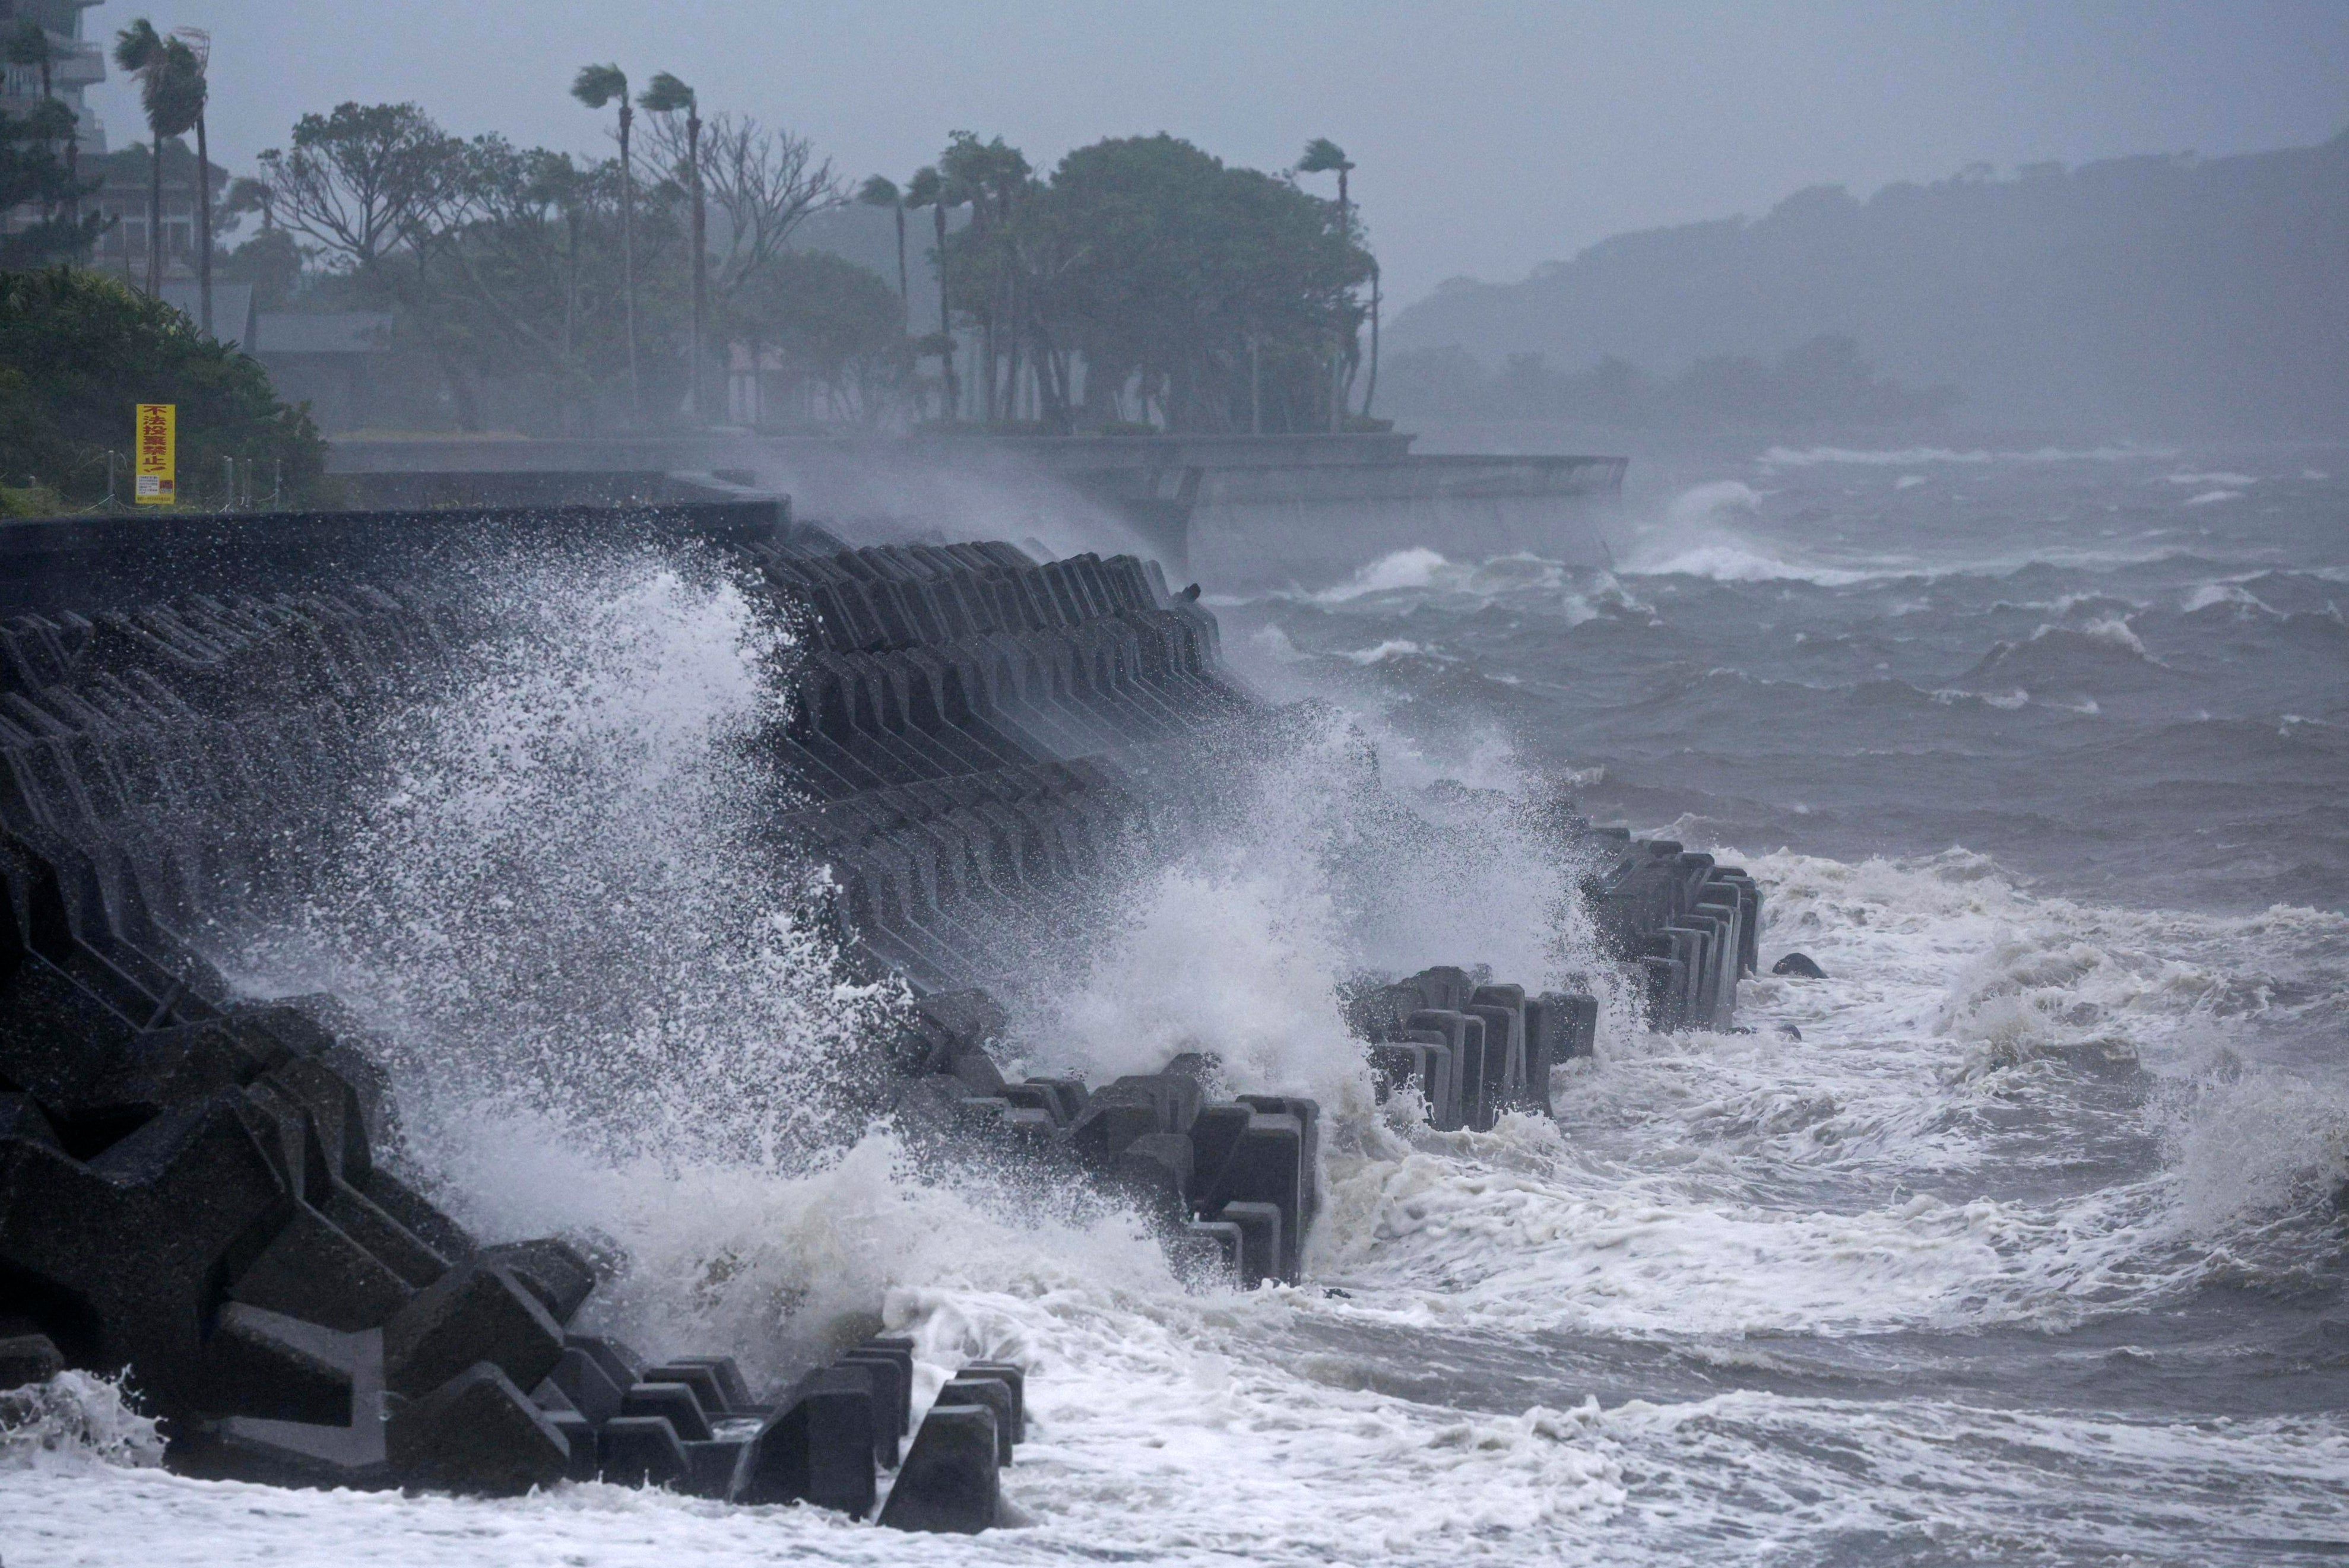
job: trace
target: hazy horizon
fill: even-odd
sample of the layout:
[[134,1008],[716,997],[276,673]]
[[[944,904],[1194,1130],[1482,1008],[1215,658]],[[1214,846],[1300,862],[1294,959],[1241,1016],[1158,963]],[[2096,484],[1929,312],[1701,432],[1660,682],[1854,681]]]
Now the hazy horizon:
[[[958,8],[885,3],[777,24],[747,0],[647,9],[617,0],[518,0],[487,12],[448,0],[415,0],[394,14],[348,4],[106,4],[86,13],[85,28],[101,40],[140,14],[162,26],[205,26],[213,36],[212,141],[217,161],[244,170],[303,113],[346,101],[416,100],[450,129],[587,152],[605,150],[608,117],[581,109],[564,89],[579,64],[615,58],[639,82],[666,68],[693,83],[707,108],[743,111],[807,136],[843,176],[907,175],[959,128],[1007,138],[1040,167],[1101,137],[1169,130],[1234,163],[1278,169],[1314,135],[1337,139],[1358,164],[1351,183],[1383,267],[1391,308],[1413,304],[1454,275],[1504,283],[1625,231],[1765,211],[1795,189],[1840,182],[1863,197],[1896,181],[1942,179],[1965,168],[2193,151],[2208,157],[2316,143],[2349,126],[2349,5],[2308,3],[2085,5],[2056,9],[2007,1],[1897,15],[1830,0],[1759,6],[1290,5],[1277,16],[1216,0],[1133,26],[1131,16],[1047,0],[1009,0],[979,17]],[[114,147],[139,139],[135,88],[114,74],[90,95]]]

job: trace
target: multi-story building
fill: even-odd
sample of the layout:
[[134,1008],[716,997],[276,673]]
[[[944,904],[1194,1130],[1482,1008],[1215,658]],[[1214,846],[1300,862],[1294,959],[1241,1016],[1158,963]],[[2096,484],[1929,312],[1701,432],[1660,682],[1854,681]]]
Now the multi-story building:
[[[147,143],[136,142],[97,159],[83,158],[84,177],[102,179],[103,184],[91,200],[112,222],[98,240],[88,263],[143,287],[146,272],[152,155]],[[170,138],[163,144],[160,215],[160,233],[167,293],[170,281],[196,276],[196,156],[184,138]],[[222,226],[218,204],[224,197],[230,176],[216,163],[206,170],[214,212],[216,239]]]
[[[25,18],[37,22],[49,36],[55,55],[49,69],[49,90],[76,114],[80,150],[85,157],[107,152],[106,133],[98,115],[83,101],[87,89],[106,78],[106,53],[102,41],[84,37],[84,13],[103,0],[0,0],[0,37],[16,31]],[[23,114],[31,110],[42,97],[42,75],[38,66],[10,66],[0,70],[0,113]]]
[[[111,220],[88,259],[90,263],[141,286],[147,275],[152,148],[140,140],[111,152],[100,117],[84,102],[86,90],[107,77],[107,49],[102,37],[85,37],[85,15],[103,0],[0,0],[0,39],[12,33],[28,17],[48,33],[53,49],[47,91],[76,114],[81,176],[103,182],[88,201]],[[171,138],[163,144],[160,242],[163,252],[164,294],[177,304],[188,291],[175,285],[196,275],[196,158],[184,139]],[[36,107],[44,88],[37,66],[7,66],[0,80],[0,112],[24,114]],[[222,199],[230,177],[216,164],[205,171],[212,201]],[[34,213],[0,213],[0,228],[31,221]]]

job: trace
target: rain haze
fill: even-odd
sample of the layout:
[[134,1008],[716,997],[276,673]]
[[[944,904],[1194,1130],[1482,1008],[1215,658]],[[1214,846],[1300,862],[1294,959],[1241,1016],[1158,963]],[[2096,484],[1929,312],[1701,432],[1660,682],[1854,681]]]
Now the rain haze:
[[1361,1568],[2342,1568],[2349,1522],[2349,2],[776,5],[769,0],[0,0],[0,1558],[7,1565],[415,1565]]
[[[417,101],[452,130],[608,156],[606,128],[564,93],[578,63],[611,58],[637,77],[666,69],[694,84],[706,102],[791,128],[850,176],[911,174],[957,129],[1005,137],[1040,169],[1097,138],[1169,130],[1234,163],[1277,170],[1315,136],[1336,139],[1358,164],[1354,187],[1395,304],[1408,304],[1453,275],[1502,283],[1621,232],[1765,210],[1799,187],[1842,182],[1862,198],[1893,181],[1941,179],[1963,169],[2193,151],[2206,157],[2317,143],[2349,127],[2349,8],[2330,0],[2045,4],[1342,4],[1103,5],[1020,0],[988,5],[635,4],[633,0],[406,0],[400,4],[231,2],[150,6],[158,26],[204,26],[213,34],[213,148],[232,168],[285,140],[295,118],[345,101]],[[118,142],[139,134],[135,91],[118,77],[94,98]],[[95,26],[119,26],[130,10],[118,0],[92,15]]]

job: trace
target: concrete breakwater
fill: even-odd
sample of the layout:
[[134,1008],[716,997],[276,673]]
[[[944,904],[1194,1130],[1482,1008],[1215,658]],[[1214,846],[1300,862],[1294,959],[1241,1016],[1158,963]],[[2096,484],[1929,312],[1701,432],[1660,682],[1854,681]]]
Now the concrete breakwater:
[[[893,1119],[916,1157],[942,1169],[978,1161],[1042,1185],[1095,1190],[1142,1214],[1199,1279],[1296,1281],[1318,1208],[1321,1107],[1296,1096],[1230,1094],[1216,1061],[1191,1056],[1098,1086],[1060,1076],[1009,1082],[999,1065],[1006,1017],[987,989],[1016,979],[1020,942],[1176,843],[1216,797],[1216,746],[1276,732],[1281,717],[1224,669],[1211,617],[1133,557],[1039,562],[1002,543],[855,550],[758,505],[638,514],[584,511],[204,520],[190,525],[32,525],[0,535],[13,573],[0,650],[0,1384],[67,1366],[129,1375],[170,1430],[172,1462],[198,1475],[505,1493],[570,1478],[661,1484],[740,1502],[805,1501],[914,1529],[984,1529],[1024,1422],[1024,1370],[998,1365],[916,1368],[909,1344],[866,1337],[754,1391],[723,1346],[653,1363],[582,1326],[613,1262],[587,1237],[488,1242],[459,1224],[409,1163],[371,1025],[328,995],[255,1002],[214,961],[222,923],[283,881],[305,799],[340,787],[348,738],[419,671],[461,663],[470,633],[460,583],[484,547],[584,552],[654,534],[720,558],[798,627],[784,716],[761,737],[791,784],[771,831],[831,870],[821,908],[854,977],[905,982],[906,1001],[858,1064],[859,1110]],[[1546,1110],[1551,1066],[1590,1050],[1598,1003],[1446,967],[1352,987],[1348,1005],[1383,1095],[1413,1097],[1437,1129],[1488,1129],[1507,1109]],[[1568,822],[1563,840],[1613,957],[1660,1026],[1728,1026],[1759,917],[1752,882],[1701,856]],[[916,1381],[946,1378],[916,1425]]]
[[1169,571],[1230,585],[1327,583],[1395,551],[1430,543],[1465,559],[1528,552],[1585,569],[1609,564],[1598,524],[1620,490],[1627,460],[1614,456],[1419,455],[1411,434],[1171,436],[769,437],[713,432],[591,440],[475,438],[347,438],[335,442],[329,466],[357,505],[376,507],[647,503],[746,492],[789,495],[802,514],[846,520],[861,542],[937,540],[981,531],[1070,545],[1119,529]]

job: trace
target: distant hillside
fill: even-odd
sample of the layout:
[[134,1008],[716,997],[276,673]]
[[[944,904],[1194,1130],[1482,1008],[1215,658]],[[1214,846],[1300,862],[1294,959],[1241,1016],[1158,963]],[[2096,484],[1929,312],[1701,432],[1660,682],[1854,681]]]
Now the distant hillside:
[[1586,372],[1609,355],[1668,377],[1701,360],[1736,356],[1771,362],[1821,335],[1853,339],[1875,367],[1898,383],[1957,388],[1962,418],[1995,423],[2105,424],[2159,432],[2219,428],[2278,434],[2349,431],[2349,131],[2319,147],[2213,160],[2151,155],[2079,167],[2035,166],[1999,181],[1982,168],[1936,185],[1894,184],[1862,202],[1837,186],[1801,191],[1757,222],[1741,217],[1618,236],[1510,285],[1452,282],[1395,319],[1387,344],[1396,353],[1462,347],[1498,373],[1513,355],[1539,354],[1553,373]]

